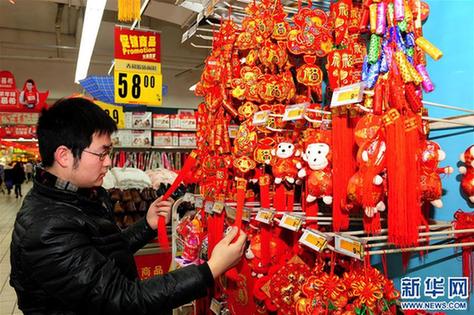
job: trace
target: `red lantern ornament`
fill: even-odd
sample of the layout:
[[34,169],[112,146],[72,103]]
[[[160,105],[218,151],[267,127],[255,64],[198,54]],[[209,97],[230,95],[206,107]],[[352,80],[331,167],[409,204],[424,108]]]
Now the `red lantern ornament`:
[[472,145],[466,149],[465,152],[460,155],[460,161],[464,163],[464,165],[459,167],[459,171],[462,175],[461,186],[462,190],[467,197],[471,203],[474,203],[474,145]]

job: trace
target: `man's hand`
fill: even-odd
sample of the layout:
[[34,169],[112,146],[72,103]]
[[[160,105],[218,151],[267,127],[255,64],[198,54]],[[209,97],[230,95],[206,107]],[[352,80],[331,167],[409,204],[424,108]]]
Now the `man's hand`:
[[233,240],[239,232],[239,228],[233,227],[227,235],[214,247],[211,257],[208,262],[208,265],[212,273],[214,278],[216,278],[232,267],[236,265],[240,260],[244,252],[247,236],[242,230],[236,241],[232,243]]
[[161,197],[153,202],[150,206],[147,212],[146,218],[147,222],[152,229],[156,230],[157,226],[158,216],[163,216],[166,220],[166,224],[170,223],[171,216],[171,207],[174,201],[174,200],[170,198],[163,201]]

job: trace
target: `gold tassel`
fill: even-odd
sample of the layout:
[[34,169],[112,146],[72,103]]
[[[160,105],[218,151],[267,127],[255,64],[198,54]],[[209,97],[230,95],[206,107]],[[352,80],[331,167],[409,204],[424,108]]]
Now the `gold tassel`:
[[118,20],[122,22],[131,22],[135,20],[140,20],[140,7],[141,5],[140,0],[118,0]]

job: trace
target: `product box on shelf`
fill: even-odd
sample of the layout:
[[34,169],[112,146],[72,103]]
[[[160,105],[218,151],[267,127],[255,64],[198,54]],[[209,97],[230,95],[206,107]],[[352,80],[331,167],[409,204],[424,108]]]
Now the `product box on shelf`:
[[151,128],[152,126],[152,113],[150,112],[132,112],[132,124],[131,128]]
[[172,139],[173,133],[171,132],[161,132],[155,131],[154,134],[154,141],[153,145],[158,147],[161,146],[171,146],[173,145],[173,141]]
[[169,128],[170,126],[170,115],[166,114],[152,114],[153,122],[153,128]]
[[131,131],[132,137],[132,146],[137,146],[135,147],[144,146],[150,146],[151,144],[151,131],[147,130],[133,130]]
[[180,123],[178,115],[170,115],[170,128],[174,129],[178,129],[181,128],[180,125]]
[[119,130],[113,134],[111,138],[113,146],[118,147],[122,147],[131,146],[132,144],[132,134],[130,130]]
[[132,112],[124,112],[124,120],[125,128],[132,128]]
[[179,145],[179,132],[173,132],[172,135],[172,145],[178,147]]
[[179,136],[179,146],[182,147],[195,147],[196,145],[196,135],[195,133],[191,133],[188,132],[184,133],[180,133]]
[[196,128],[196,120],[195,111],[193,110],[178,110],[178,116],[180,124],[179,128],[184,129],[190,129],[195,130]]

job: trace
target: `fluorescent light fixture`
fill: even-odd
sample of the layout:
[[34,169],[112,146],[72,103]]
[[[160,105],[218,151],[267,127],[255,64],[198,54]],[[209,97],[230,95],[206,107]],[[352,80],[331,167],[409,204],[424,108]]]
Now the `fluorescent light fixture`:
[[189,90],[190,91],[195,91],[196,87],[198,83],[196,83],[190,87]]
[[87,2],[83,26],[76,70],[75,77],[75,83],[79,83],[79,81],[87,77],[88,70],[92,54],[105,7],[107,0],[88,0]]

